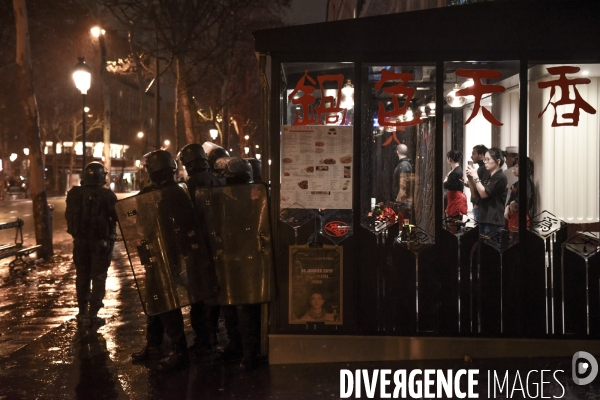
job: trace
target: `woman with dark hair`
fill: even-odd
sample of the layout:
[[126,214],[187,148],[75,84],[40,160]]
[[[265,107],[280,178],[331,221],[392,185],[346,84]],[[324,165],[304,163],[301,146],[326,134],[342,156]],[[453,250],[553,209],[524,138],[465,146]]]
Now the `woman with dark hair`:
[[[508,230],[514,232],[518,232],[518,220],[519,198],[518,188],[519,184],[518,179],[512,186],[504,214],[506,220],[508,220]],[[529,228],[529,220],[533,213],[534,199],[533,180],[534,166],[532,161],[528,156],[526,159],[528,176],[527,177],[527,225]],[[518,157],[514,162],[514,175],[518,178],[519,174]]]
[[462,158],[462,152],[455,150],[450,150],[447,154],[447,162],[452,169],[447,175],[442,186],[447,192],[447,200],[446,213],[448,218],[454,219],[462,221],[463,215],[467,215],[467,202],[465,194],[463,193],[464,189],[463,172],[460,166],[460,162]]
[[504,203],[506,198],[507,188],[507,179],[501,169],[504,163],[504,158],[500,149],[493,147],[486,152],[484,160],[484,164],[486,171],[480,180],[474,167],[467,167],[467,174],[472,182],[477,195],[480,199],[479,214],[479,218],[478,223],[481,235],[488,236],[491,231],[504,227]]

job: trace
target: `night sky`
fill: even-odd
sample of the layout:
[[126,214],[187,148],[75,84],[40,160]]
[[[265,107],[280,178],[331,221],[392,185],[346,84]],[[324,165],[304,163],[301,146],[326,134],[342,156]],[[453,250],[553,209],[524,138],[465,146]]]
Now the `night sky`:
[[286,19],[286,22],[292,25],[297,25],[324,22],[326,17],[327,0],[292,0],[292,6],[289,14]]

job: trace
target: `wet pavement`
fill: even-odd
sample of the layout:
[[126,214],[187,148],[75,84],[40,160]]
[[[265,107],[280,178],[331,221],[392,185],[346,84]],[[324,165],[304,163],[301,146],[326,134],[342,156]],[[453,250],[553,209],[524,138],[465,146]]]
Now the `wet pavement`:
[[[135,365],[130,362],[130,354],[145,344],[145,320],[123,243],[116,243],[108,279],[105,306],[99,313],[106,321],[106,325],[97,329],[78,329],[76,322],[75,271],[71,258],[71,241],[64,232],[55,232],[55,256],[52,260],[9,273],[7,258],[0,263],[0,399],[278,399],[340,399],[340,369],[366,369],[372,373],[375,369],[408,370],[431,368],[447,370],[480,369],[479,398],[533,398],[535,380],[539,389],[540,377],[538,373],[526,384],[527,373],[532,370],[562,370],[557,381],[546,374],[544,396],[572,399],[600,399],[600,378],[586,386],[574,385],[571,375],[571,359],[532,359],[413,361],[311,364],[291,365],[261,365],[251,372],[240,372],[237,360],[225,363],[208,360],[179,371],[164,373],[153,370],[157,363]],[[487,395],[486,370],[509,371],[508,382],[514,389],[518,371],[525,388],[529,388],[531,396],[523,396],[517,385],[516,392]],[[193,333],[189,325],[188,310],[184,309],[188,342],[193,343]],[[363,387],[361,398],[368,398]],[[382,398],[378,391],[372,398]],[[227,342],[221,334],[222,346]],[[163,345],[168,349],[168,339]]]

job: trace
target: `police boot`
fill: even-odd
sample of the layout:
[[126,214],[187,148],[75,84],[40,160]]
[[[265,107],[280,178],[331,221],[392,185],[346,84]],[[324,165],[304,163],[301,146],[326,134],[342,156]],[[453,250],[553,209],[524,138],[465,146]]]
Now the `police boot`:
[[257,353],[252,345],[250,348],[244,348],[243,355],[242,359],[240,363],[240,370],[246,372],[254,370],[257,366],[258,362]]
[[243,356],[243,352],[240,344],[230,341],[222,350],[220,353],[220,358],[224,361],[229,361],[239,359]]
[[163,357],[163,352],[161,348],[157,346],[154,346],[147,344],[140,351],[132,353],[131,357],[133,362],[141,362],[153,359],[159,359]]
[[98,311],[90,310],[90,327],[94,328],[98,328],[105,325],[105,319],[97,316]]
[[81,307],[79,310],[79,312],[76,317],[77,321],[78,327],[82,327],[81,328],[89,326],[90,322],[90,316],[86,306],[85,308]]
[[216,353],[212,346],[208,345],[202,345],[198,343],[194,343],[193,345],[188,348],[189,357],[191,362],[195,363],[199,363],[203,361],[211,361],[216,357]]
[[173,352],[167,357],[161,360],[157,368],[158,371],[166,372],[181,369],[189,366],[189,360],[187,351],[178,350]]

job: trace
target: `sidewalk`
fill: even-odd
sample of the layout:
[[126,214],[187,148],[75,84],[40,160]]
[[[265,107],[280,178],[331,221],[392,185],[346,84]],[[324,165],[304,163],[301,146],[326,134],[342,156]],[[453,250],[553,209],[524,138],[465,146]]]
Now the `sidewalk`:
[[[392,370],[421,368],[448,369],[479,368],[482,383],[487,369],[511,369],[509,381],[512,385],[516,370],[520,370],[523,383],[528,370],[561,369],[565,371],[561,380],[567,393],[563,398],[576,399],[600,398],[600,385],[575,386],[570,378],[570,359],[463,360],[342,363],[260,366],[254,371],[241,373],[236,362],[213,364],[193,364],[187,369],[170,373],[155,372],[147,366],[130,364],[130,354],[143,346],[145,339],[145,320],[122,241],[117,242],[107,284],[105,306],[100,315],[106,319],[106,325],[95,331],[78,331],[74,318],[77,312],[74,283],[75,272],[70,259],[70,242],[64,242],[56,246],[59,255],[53,263],[46,263],[14,275],[6,275],[6,268],[0,266],[0,333],[0,399],[238,399],[337,399],[340,395],[340,369],[363,369],[388,368]],[[547,385],[544,395],[561,396],[560,385]],[[188,343],[192,343],[193,334],[189,325],[188,310],[184,309]],[[477,388],[481,398],[487,398],[487,385]],[[363,388],[362,398],[367,398]],[[313,352],[321,349],[306,349]]]

